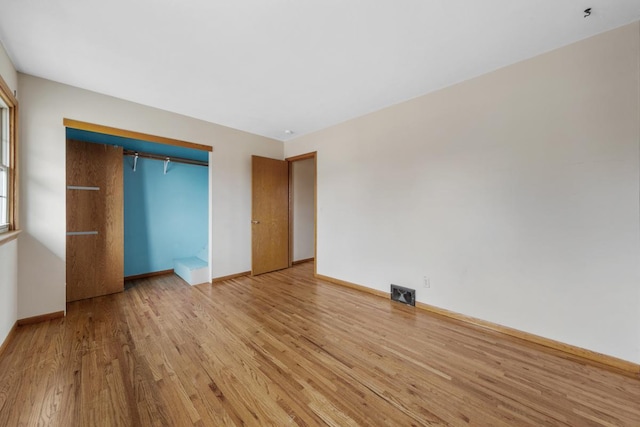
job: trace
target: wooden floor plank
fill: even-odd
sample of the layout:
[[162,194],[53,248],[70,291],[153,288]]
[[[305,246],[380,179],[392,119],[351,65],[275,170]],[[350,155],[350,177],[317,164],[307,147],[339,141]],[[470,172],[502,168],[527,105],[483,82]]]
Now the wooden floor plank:
[[286,270],[254,277],[237,277],[212,285],[189,286],[174,275],[132,280],[123,293],[70,303],[65,318],[20,327],[0,359],[0,425],[217,426],[287,425],[372,426],[640,426],[640,380],[561,356],[556,352],[490,331],[466,325],[370,295],[312,278],[313,263],[305,263]]

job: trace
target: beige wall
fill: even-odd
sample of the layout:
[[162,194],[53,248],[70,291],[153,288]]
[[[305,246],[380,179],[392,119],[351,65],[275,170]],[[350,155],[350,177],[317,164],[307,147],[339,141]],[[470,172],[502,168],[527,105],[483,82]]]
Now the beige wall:
[[18,82],[17,72],[3,45],[0,42],[0,75],[7,84],[12,91],[17,90]]
[[315,214],[314,205],[315,179],[315,158],[291,162],[292,172],[293,196],[293,261],[297,261],[312,258],[314,257],[314,232],[315,234],[314,221]]
[[65,305],[65,129],[62,124],[63,117],[213,146],[215,150],[210,157],[210,238],[212,278],[250,270],[250,210],[251,154],[283,159],[283,146],[281,142],[198,120],[27,75],[19,74],[19,85],[21,116],[21,223],[24,230],[19,247],[19,279],[18,314],[20,318],[63,310]]
[[[3,343],[17,319],[17,258],[18,244],[15,240],[5,244],[0,244],[0,345]],[[17,89],[17,73],[3,46],[0,43],[0,75],[12,91]]]
[[17,286],[17,262],[18,244],[17,239],[4,244],[0,244],[0,345],[3,343],[17,319],[17,306],[18,302],[17,297],[18,293]]
[[[285,143],[286,157],[318,150],[318,273],[385,291],[391,282],[417,289],[416,300],[634,362],[640,363],[640,322],[639,95],[640,26],[638,22],[597,36],[416,99],[406,102]],[[423,276],[430,278],[431,288],[423,288]]]

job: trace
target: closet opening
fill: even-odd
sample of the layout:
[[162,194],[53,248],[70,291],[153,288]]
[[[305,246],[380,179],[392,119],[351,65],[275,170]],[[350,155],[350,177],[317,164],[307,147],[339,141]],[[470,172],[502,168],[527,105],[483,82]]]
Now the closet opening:
[[[87,248],[108,246],[114,254],[107,257],[118,271],[120,290],[124,290],[124,282],[158,275],[175,273],[191,285],[211,281],[210,230],[211,218],[210,173],[209,166],[211,147],[177,141],[178,145],[168,144],[169,139],[126,131],[124,135],[111,133],[111,128],[94,125],[98,130],[107,129],[108,133],[71,127],[65,119],[67,144],[72,141],[118,148],[120,153],[120,164],[114,173],[122,175],[113,181],[122,187],[119,196],[110,199],[109,203],[121,204],[122,225],[105,215],[102,221],[116,230],[115,234],[95,232],[92,236],[83,234],[86,230],[69,230],[69,218],[79,209],[69,205],[69,200],[77,198],[78,188],[100,188],[91,183],[93,172],[89,172],[82,185],[72,182],[78,179],[75,171],[72,177],[67,174],[67,290],[70,290],[70,268],[77,270],[91,270],[103,255],[96,253],[96,257],[88,256],[76,256],[68,250],[73,244],[70,239],[87,241],[104,233],[106,243],[88,244]],[[86,191],[79,198],[99,197],[100,191]],[[96,171],[105,166],[98,164],[84,169]],[[96,205],[94,201],[88,201],[88,209]],[[114,288],[110,286],[111,292],[98,291],[98,294],[112,293]],[[122,261],[122,266],[118,267],[118,255]],[[83,298],[98,296],[83,294]],[[112,238],[122,234],[122,239]],[[155,143],[154,138],[163,140]],[[92,278],[93,283],[101,280]],[[85,286],[81,283],[72,286]],[[100,163],[100,155],[96,161]]]

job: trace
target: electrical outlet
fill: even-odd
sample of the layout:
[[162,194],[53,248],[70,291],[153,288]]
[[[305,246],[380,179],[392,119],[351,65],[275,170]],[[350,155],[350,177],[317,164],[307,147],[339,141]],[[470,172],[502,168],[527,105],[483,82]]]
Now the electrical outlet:
[[429,288],[431,287],[430,280],[427,276],[424,276],[423,281],[423,287],[425,288]]

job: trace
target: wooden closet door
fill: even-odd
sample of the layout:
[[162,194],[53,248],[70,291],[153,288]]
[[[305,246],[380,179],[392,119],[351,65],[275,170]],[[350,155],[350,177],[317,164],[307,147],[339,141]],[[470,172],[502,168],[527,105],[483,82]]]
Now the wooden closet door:
[[66,264],[66,296],[67,302],[124,291],[124,263],[123,244],[124,240],[123,211],[123,160],[121,147],[67,140],[66,159],[66,209],[67,213]]

